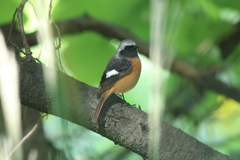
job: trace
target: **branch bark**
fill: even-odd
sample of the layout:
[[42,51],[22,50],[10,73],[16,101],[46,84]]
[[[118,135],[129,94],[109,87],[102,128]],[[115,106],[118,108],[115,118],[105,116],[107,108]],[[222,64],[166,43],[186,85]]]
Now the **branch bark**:
[[[105,37],[109,38],[113,38],[121,40],[128,38],[134,40],[138,44],[140,53],[148,57],[149,53],[149,45],[141,40],[126,29],[121,27],[98,20],[88,16],[84,14],[84,16],[56,23],[62,35],[79,33],[90,30],[94,31],[99,33]],[[179,60],[175,59],[172,64],[171,69],[172,72],[176,73],[181,76],[192,81],[201,88],[213,91],[226,96],[240,102],[240,89],[230,86],[225,83],[218,80],[212,75],[206,73],[202,73],[197,69],[186,62]],[[12,35],[13,42],[19,46],[19,48],[23,47],[21,38],[19,32],[14,28]],[[37,45],[36,33],[26,34],[30,46]],[[1,27],[5,33],[4,36],[9,29],[6,25]]]
[[[96,94],[96,88],[92,87],[62,73],[58,71],[58,82],[52,83],[58,90],[49,90],[49,87],[54,88],[53,86],[45,86],[43,75],[43,66],[37,63],[33,60],[18,58],[20,73],[20,95],[22,104],[42,112],[55,115],[82,126],[95,132],[132,151],[140,155],[145,158],[148,158],[148,115],[144,112],[130,105],[115,95],[111,96],[104,106],[97,124],[92,123],[91,120],[98,101]],[[214,160],[229,160],[229,157],[216,151],[183,132],[179,129],[173,127],[163,122],[161,132],[159,136],[161,136],[161,141],[158,159],[175,160],[209,159]],[[49,70],[49,68],[44,68]]]

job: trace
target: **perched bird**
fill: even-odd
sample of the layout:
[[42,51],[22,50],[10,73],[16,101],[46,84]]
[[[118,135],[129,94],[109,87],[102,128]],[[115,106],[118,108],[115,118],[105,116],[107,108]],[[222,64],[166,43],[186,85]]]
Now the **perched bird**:
[[104,104],[111,94],[117,94],[124,93],[132,89],[137,83],[140,76],[141,70],[141,62],[138,56],[136,43],[130,39],[126,39],[121,42],[117,50],[117,51],[109,61],[105,70],[103,73],[97,93],[99,100],[94,116],[92,121],[95,123],[97,122],[99,115]]

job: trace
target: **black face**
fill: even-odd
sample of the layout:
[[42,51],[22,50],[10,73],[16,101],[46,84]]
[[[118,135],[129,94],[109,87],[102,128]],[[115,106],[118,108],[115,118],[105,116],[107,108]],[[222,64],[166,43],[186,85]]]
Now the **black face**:
[[120,50],[120,55],[123,56],[127,58],[138,58],[137,51],[137,49],[138,47],[134,45],[129,45],[131,46],[125,46],[123,50],[121,52]]

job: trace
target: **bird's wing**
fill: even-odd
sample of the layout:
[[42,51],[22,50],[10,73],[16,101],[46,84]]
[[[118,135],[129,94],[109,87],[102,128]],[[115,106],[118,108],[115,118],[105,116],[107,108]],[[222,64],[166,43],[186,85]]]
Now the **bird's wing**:
[[99,88],[97,93],[98,97],[100,97],[102,93],[111,87],[120,79],[125,76],[131,71],[132,67],[132,62],[125,59],[118,59],[116,60],[110,60],[110,61],[107,66],[106,69],[103,74],[101,80]]

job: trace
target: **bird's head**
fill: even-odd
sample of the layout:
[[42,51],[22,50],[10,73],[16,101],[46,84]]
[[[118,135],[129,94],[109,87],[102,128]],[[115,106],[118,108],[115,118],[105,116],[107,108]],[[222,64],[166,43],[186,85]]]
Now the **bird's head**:
[[129,39],[126,39],[122,41],[119,45],[117,52],[117,55],[118,53],[120,57],[131,58],[138,58],[137,52],[137,48],[139,47],[137,47],[135,42]]

